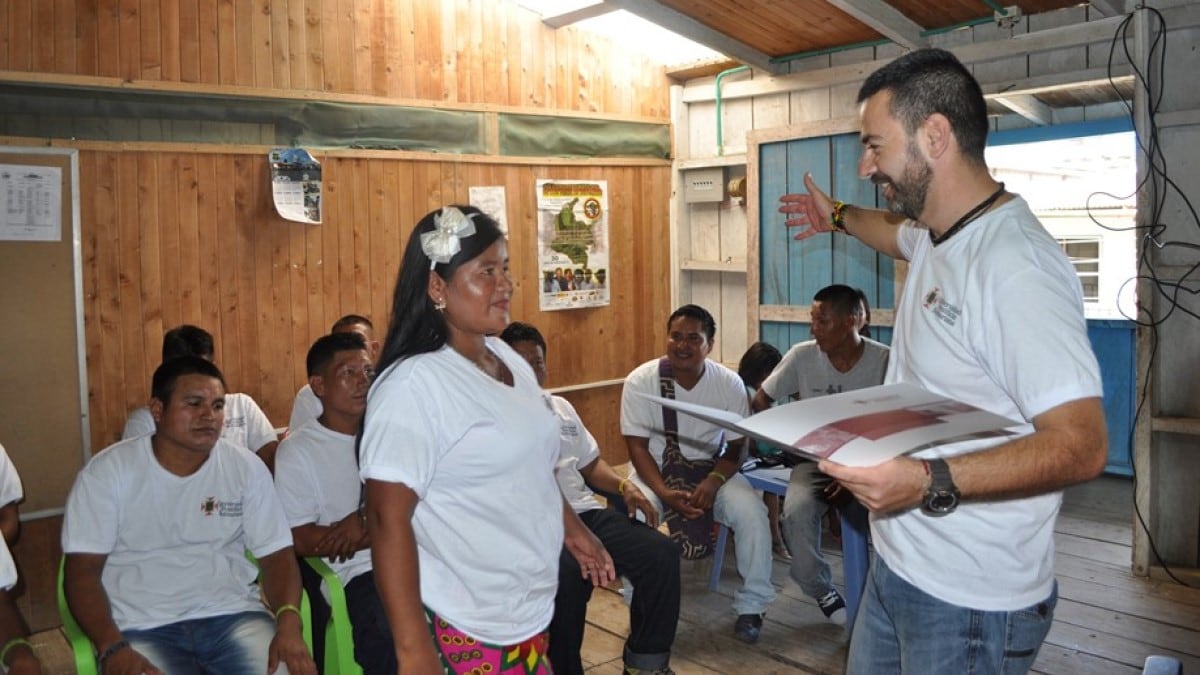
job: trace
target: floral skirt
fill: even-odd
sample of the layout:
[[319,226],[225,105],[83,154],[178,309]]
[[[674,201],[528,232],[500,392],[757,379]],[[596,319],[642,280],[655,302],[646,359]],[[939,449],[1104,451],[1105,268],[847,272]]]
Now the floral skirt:
[[456,675],[550,675],[552,671],[547,657],[548,637],[546,632],[539,633],[519,644],[505,646],[481,642],[448,623],[426,608],[426,619],[446,672]]

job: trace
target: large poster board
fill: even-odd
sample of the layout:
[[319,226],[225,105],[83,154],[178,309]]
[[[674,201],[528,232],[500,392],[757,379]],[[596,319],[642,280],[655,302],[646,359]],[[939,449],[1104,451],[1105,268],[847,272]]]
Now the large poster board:
[[5,320],[0,336],[0,440],[21,476],[26,497],[21,509],[24,518],[58,513],[86,456],[90,456],[83,343],[77,153],[70,150],[0,147],[0,165],[32,167],[25,175],[58,175],[58,189],[40,189],[38,195],[59,195],[53,204],[38,203],[38,209],[55,208],[62,232],[51,241],[0,240],[0,314]]

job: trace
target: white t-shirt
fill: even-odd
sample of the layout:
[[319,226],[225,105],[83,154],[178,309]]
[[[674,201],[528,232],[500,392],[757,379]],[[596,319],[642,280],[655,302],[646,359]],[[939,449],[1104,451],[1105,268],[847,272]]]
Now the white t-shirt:
[[[654,359],[635,368],[625,379],[622,395],[621,422],[622,435],[649,438],[649,452],[661,468],[665,447],[664,425],[661,406],[637,395],[638,392],[660,397],[659,359]],[[739,376],[727,367],[706,359],[704,373],[691,391],[675,383],[675,399],[729,411],[748,417],[750,411],[745,388]],[[690,460],[709,459],[719,451],[721,438],[730,441],[740,438],[716,425],[682,413],[677,413],[678,436],[682,454]]]
[[594,438],[585,426],[570,402],[559,396],[552,396],[551,401],[560,426],[560,435],[559,456],[555,468],[555,477],[564,496],[576,513],[580,513],[602,507],[585,481],[580,469],[599,459],[600,451]]
[[323,406],[320,400],[312,390],[310,384],[306,384],[297,392],[289,420],[288,430],[289,434],[317,419],[323,412]]
[[[930,390],[1026,423],[1012,429],[1022,436],[1034,431],[1030,419],[1064,403],[1103,394],[1098,366],[1087,337],[1080,286],[1073,268],[1053,238],[1045,231],[1020,197],[987,213],[935,249],[925,229],[901,226],[897,241],[910,266],[895,322],[887,383],[912,382]],[[898,514],[870,518],[877,551],[897,574],[926,592],[949,603],[989,611],[1011,611],[1039,602],[1050,594],[1053,582],[1053,526],[1061,500],[1060,491],[1022,499],[962,502],[954,513],[935,519],[915,508]],[[912,455],[921,458],[953,456],[997,445],[1001,441],[986,439],[944,445]]]
[[[358,510],[361,488],[358,466],[355,457],[355,437],[332,430],[315,421],[291,433],[280,444],[276,458],[275,485],[290,528],[313,523],[325,527]],[[370,550],[358,552],[346,562],[324,560],[338,576],[344,586],[354,578],[372,569]]]
[[121,630],[150,628],[180,621],[263,609],[255,579],[259,570],[244,556],[247,550],[260,559],[293,544],[290,531],[265,465],[251,452],[219,439],[206,462],[192,476],[180,477],[165,470],[153,455],[150,436],[143,436],[113,445],[94,456],[80,472],[68,498],[62,533],[63,552],[108,555],[101,580],[111,602],[113,619]]
[[790,348],[781,361],[761,385],[764,392],[775,401],[797,394],[803,399],[841,393],[882,384],[887,368],[889,350],[887,346],[867,338],[861,338],[865,348],[859,359],[851,369],[844,373],[835,368],[826,354],[821,351],[816,341],[812,340],[799,343]]
[[23,500],[23,490],[19,475],[3,446],[0,444],[0,507]]
[[[6,542],[0,536],[0,587],[5,591],[9,591],[16,585],[18,578],[16,567]],[[0,664],[0,668],[4,667]]]
[[[225,412],[221,438],[229,441],[254,453],[267,444],[278,439],[277,435],[268,418],[258,405],[249,395],[242,393],[230,393],[225,396]],[[123,431],[122,440],[126,440],[140,436],[154,434],[155,424],[148,407],[140,407],[130,413]]]
[[449,346],[390,365],[376,380],[370,392],[361,447],[361,478],[406,484],[420,496],[413,517],[420,567],[421,599],[428,608],[472,637],[495,644],[516,644],[546,629],[552,616],[563,530],[563,499],[552,474],[559,449],[559,427],[547,394],[540,388],[529,365],[502,340],[487,337],[486,344],[513,372],[514,387],[499,383]]

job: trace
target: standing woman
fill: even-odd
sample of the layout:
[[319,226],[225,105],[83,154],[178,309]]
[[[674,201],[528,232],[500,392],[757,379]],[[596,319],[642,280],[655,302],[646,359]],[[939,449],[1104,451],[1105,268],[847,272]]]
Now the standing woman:
[[390,325],[378,366],[379,377],[370,390],[361,447],[361,475],[366,483],[366,512],[376,581],[394,639],[398,664],[405,675],[449,672],[548,673],[545,632],[553,613],[559,551],[564,542],[580,562],[584,574],[598,584],[610,582],[615,574],[609,555],[564,502],[552,473],[559,451],[559,427],[548,400],[527,363],[496,335],[508,325],[512,290],[505,239],[495,220],[475,208],[448,206],[424,216],[408,241],[395,290]]

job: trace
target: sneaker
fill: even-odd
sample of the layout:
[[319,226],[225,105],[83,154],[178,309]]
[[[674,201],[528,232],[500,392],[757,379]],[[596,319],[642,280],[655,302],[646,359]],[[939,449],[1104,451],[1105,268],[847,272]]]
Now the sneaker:
[[755,644],[759,639],[763,622],[763,614],[742,614],[737,617],[734,628],[734,633],[736,638],[748,644]]
[[791,563],[792,557],[789,552],[784,543],[781,541],[773,544],[773,556],[775,560],[786,563]]
[[836,589],[832,589],[817,601],[819,606],[826,617],[831,622],[840,626],[845,626],[847,615],[845,601]]
[[650,670],[634,668],[629,666],[624,666],[623,675],[675,675],[675,672],[671,668],[667,667],[659,669]]

